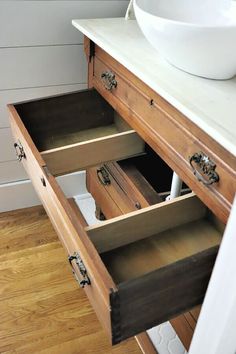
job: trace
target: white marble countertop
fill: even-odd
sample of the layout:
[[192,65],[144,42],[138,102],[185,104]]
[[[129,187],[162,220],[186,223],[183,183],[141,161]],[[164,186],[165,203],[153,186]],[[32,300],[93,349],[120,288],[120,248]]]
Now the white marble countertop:
[[230,80],[224,81],[220,81],[212,80],[196,77],[181,71],[175,68],[161,58],[158,52],[154,50],[144,37],[137,24],[136,20],[131,20],[127,21],[122,18],[116,18],[112,19],[102,19],[72,20],[73,25],[113,57],[170,103],[212,137],[236,157],[236,77]]

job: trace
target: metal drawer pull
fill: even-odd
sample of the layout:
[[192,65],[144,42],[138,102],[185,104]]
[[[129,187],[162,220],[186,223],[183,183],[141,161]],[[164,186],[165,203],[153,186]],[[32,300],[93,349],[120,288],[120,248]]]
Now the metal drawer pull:
[[16,152],[17,159],[19,162],[22,161],[23,158],[26,158],[25,152],[24,151],[23,146],[22,146],[20,141],[16,142],[18,143],[14,143],[14,147]]
[[[211,161],[209,157],[202,152],[198,152],[200,153],[195,153],[189,160],[191,166],[193,170],[193,172],[197,179],[205,185],[212,185],[213,183],[217,183],[220,179],[219,176],[215,170],[216,168],[216,164],[212,161]],[[201,173],[194,167],[193,163],[194,163],[198,166]],[[203,177],[204,174],[207,178],[207,179]]]
[[101,167],[101,168],[97,170],[97,175],[99,180],[102,185],[110,185],[111,183],[111,181],[108,173],[104,167]]
[[[89,278],[87,274],[87,271],[81,258],[78,252],[76,252],[72,255],[67,257],[72,268],[72,271],[75,277],[78,282],[80,287],[83,288],[87,285],[90,285],[91,283]],[[78,275],[77,274],[74,270],[72,263],[72,261],[75,261],[79,269],[82,279],[79,279]]]
[[101,78],[103,81],[103,83],[105,87],[108,91],[110,91],[115,88],[117,87],[117,82],[115,78],[115,74],[109,71],[108,71],[101,73]]

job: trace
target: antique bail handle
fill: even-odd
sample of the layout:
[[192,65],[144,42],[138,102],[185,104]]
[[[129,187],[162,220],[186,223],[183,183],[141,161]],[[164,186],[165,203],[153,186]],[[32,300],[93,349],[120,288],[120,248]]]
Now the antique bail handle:
[[[72,268],[72,271],[75,277],[78,282],[80,287],[83,288],[87,285],[90,285],[91,283],[91,282],[87,274],[87,271],[81,258],[78,252],[75,252],[73,255],[69,256],[68,255],[68,260]],[[78,275],[75,272],[73,268],[72,261],[76,261],[75,262],[79,269],[82,279],[79,279]]]
[[[193,172],[197,179],[205,185],[211,185],[218,182],[220,178],[219,177],[219,176],[215,170],[216,168],[216,164],[212,161],[211,161],[209,157],[202,152],[198,152],[200,153],[196,153],[190,157],[189,161],[191,166],[193,170]],[[199,168],[199,170],[198,170],[193,166],[194,162]],[[203,176],[204,174],[207,178],[207,179]]]
[[115,74],[109,71],[106,71],[101,74],[101,78],[104,84],[105,88],[109,91],[110,91],[115,88],[117,87],[117,82],[115,78]]
[[99,180],[102,185],[110,185],[111,183],[111,181],[108,173],[105,168],[106,167],[102,167],[99,169],[97,169],[97,176]]
[[16,152],[17,159],[19,162],[22,161],[23,158],[26,158],[25,152],[24,151],[23,146],[22,146],[20,141],[16,142],[18,143],[14,143],[14,147]]

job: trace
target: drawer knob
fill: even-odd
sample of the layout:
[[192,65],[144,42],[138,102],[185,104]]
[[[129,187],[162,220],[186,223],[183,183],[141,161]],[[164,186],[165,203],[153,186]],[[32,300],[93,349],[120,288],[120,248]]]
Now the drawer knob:
[[191,166],[193,170],[193,172],[197,179],[205,185],[213,185],[211,184],[216,183],[220,180],[219,176],[215,170],[216,168],[216,164],[212,161],[211,161],[209,157],[202,152],[198,152],[200,153],[196,153],[190,157],[189,161]]
[[[76,252],[72,255],[67,257],[72,268],[73,273],[75,277],[78,282],[80,287],[83,288],[87,285],[90,285],[91,283],[89,278],[87,274],[87,271],[81,258],[78,252]],[[72,263],[74,260],[79,270],[81,276],[81,280],[75,271],[74,270]]]
[[23,158],[26,158],[25,152],[24,151],[23,146],[22,146],[20,141],[16,142],[18,143],[14,143],[14,147],[16,152],[17,159],[19,162],[22,161]]
[[110,185],[111,183],[111,181],[108,173],[104,167],[99,168],[101,169],[97,169],[97,176],[99,180],[102,185]]
[[101,74],[101,78],[103,82],[105,88],[109,91],[110,91],[115,88],[117,87],[117,82],[115,76],[115,74],[109,71],[106,71]]

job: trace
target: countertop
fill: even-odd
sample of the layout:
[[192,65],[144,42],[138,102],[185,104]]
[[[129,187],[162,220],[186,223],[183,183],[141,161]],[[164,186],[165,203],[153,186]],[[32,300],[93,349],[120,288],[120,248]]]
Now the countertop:
[[96,19],[74,20],[72,22],[74,26],[134,74],[208,134],[236,157],[236,77],[230,80],[222,81],[205,79],[188,74],[172,66],[162,58],[159,54],[148,42],[143,35],[138,26],[136,20],[131,20],[127,21],[122,18],[115,18],[111,19]]

